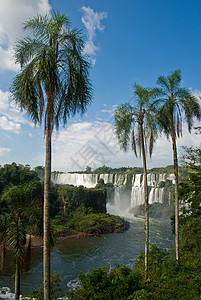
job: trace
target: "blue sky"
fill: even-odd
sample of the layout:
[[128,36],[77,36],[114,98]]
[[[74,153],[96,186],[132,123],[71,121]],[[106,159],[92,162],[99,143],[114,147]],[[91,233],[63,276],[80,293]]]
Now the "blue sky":
[[[57,9],[71,18],[71,27],[82,29],[85,36],[85,51],[89,56],[91,64],[90,76],[94,90],[92,103],[83,117],[77,116],[70,120],[66,128],[60,127],[60,130],[53,135],[53,170],[63,171],[84,170],[87,164],[94,168],[105,164],[112,167],[131,166],[141,166],[141,161],[136,159],[131,151],[127,153],[120,151],[113,130],[113,112],[117,105],[130,101],[133,95],[133,84],[138,83],[150,87],[154,86],[158,75],[167,75],[178,68],[182,70],[182,86],[190,88],[195,96],[201,95],[201,20],[200,16],[201,8],[201,0],[195,0],[190,1],[182,0],[173,1],[155,0],[25,0],[9,0],[0,2],[0,165],[14,162],[24,164],[29,164],[33,167],[39,165],[44,165],[44,139],[43,128],[35,128],[24,112],[20,112],[9,99],[9,87],[17,71],[17,67],[13,64],[12,51],[16,41],[19,37],[23,36],[22,25],[24,21],[38,13],[45,14]],[[171,143],[162,136],[156,143],[152,159],[148,161],[148,167],[165,166],[172,163]],[[182,145],[191,145],[198,146],[200,142],[199,138],[193,133],[189,136],[185,124],[183,138],[178,141],[178,149]]]

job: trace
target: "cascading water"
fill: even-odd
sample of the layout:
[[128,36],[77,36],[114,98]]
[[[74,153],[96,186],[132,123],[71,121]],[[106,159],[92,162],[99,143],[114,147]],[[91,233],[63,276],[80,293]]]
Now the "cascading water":
[[[129,178],[128,174],[90,174],[68,173],[52,173],[52,182],[56,184],[67,184],[77,186],[81,185],[86,187],[91,188],[95,187],[99,179],[103,179],[105,184],[112,183],[114,187],[114,192],[112,198],[108,197],[107,202],[107,212],[121,215],[125,215],[131,210],[135,208],[140,205],[144,204],[144,185],[143,174],[132,175],[132,178]],[[157,174],[149,173],[147,176],[147,180],[149,192],[149,203],[152,204],[156,202],[159,203],[163,203],[165,196],[165,191],[164,187],[160,186],[159,183],[164,182],[168,179],[170,181],[174,184],[174,174]]]
[[83,186],[88,188],[92,188],[95,187],[98,181],[98,174],[88,174],[70,173],[58,173],[54,174],[53,172],[51,179],[53,183],[58,184],[64,185],[65,184],[77,186]]

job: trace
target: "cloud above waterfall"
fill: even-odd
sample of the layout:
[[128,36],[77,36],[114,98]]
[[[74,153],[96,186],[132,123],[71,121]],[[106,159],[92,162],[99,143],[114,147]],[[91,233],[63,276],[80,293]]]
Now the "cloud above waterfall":
[[29,18],[38,14],[38,13],[43,14],[49,13],[51,8],[48,0],[14,0],[16,1],[10,0],[0,1],[0,70],[17,71],[17,67],[14,63],[13,56],[13,48],[16,40],[23,36],[23,32],[22,27],[24,22]]
[[[105,165],[115,168],[122,167],[142,167],[142,161],[134,156],[134,153],[130,150],[126,153],[120,149],[117,139],[114,133],[114,129],[111,123],[98,121],[92,122],[84,121],[86,122],[79,122],[71,124],[67,129],[62,129],[59,131],[54,133],[53,138],[53,169],[61,171],[84,171],[87,165],[93,169]],[[167,140],[165,136],[163,136],[156,142],[153,153],[152,159],[148,159],[148,168],[167,166],[173,164],[172,155],[172,147],[171,142]],[[178,149],[178,153],[182,152],[180,148],[182,145],[189,146],[193,145],[195,146],[199,146],[200,141],[194,133],[194,131],[189,135],[187,127],[184,123],[183,132],[183,138],[177,140]]]

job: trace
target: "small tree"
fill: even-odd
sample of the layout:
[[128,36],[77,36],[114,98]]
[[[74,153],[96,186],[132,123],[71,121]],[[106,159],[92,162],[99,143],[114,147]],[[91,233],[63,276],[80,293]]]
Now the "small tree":
[[[4,216],[5,220],[6,218],[7,230],[2,232],[4,237],[3,241],[4,245],[6,242],[12,253],[15,264],[15,299],[18,300],[20,295],[20,274],[24,256],[24,246],[26,242],[26,234],[31,227],[35,232],[40,231],[40,222],[42,222],[42,218],[38,217],[41,215],[41,210],[35,205],[34,200],[35,195],[37,195],[37,191],[34,188],[34,182],[30,182],[32,183],[21,185],[15,186],[11,186],[4,190],[1,198],[6,205],[4,212],[1,216],[1,221]],[[0,227],[1,230],[5,227]]]

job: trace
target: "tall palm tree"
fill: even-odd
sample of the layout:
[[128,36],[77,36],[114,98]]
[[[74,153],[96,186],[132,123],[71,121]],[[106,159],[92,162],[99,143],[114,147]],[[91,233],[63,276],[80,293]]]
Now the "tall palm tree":
[[177,148],[176,139],[182,137],[182,118],[185,118],[187,122],[189,132],[191,132],[194,116],[200,120],[201,116],[201,112],[199,103],[196,97],[195,98],[188,89],[180,87],[181,83],[181,70],[177,70],[168,76],[159,76],[157,80],[157,85],[160,87],[155,89],[157,99],[155,102],[155,104],[158,109],[158,119],[159,123],[167,137],[171,137],[173,153],[174,168],[175,182],[175,237],[176,259],[179,263],[179,208],[178,185],[178,167]]
[[12,83],[11,90],[14,100],[19,104],[21,108],[26,110],[35,123],[41,124],[44,120],[44,128],[46,139],[46,144],[44,184],[44,212],[43,235],[43,255],[44,299],[49,299],[50,295],[50,228],[49,205],[50,191],[51,169],[51,138],[54,127],[58,128],[62,118],[64,125],[69,117],[79,112],[83,113],[91,100],[91,86],[88,73],[89,65],[82,53],[84,44],[82,34],[79,30],[75,29],[70,30],[70,25],[69,18],[63,14],[54,12],[52,16],[43,16],[39,15],[26,22],[24,28],[26,30],[30,30],[30,36],[20,41],[16,44],[15,53],[16,63],[20,64],[21,70]]
[[34,199],[36,191],[33,186],[34,182],[29,183],[31,184],[26,184],[15,186],[10,186],[6,189],[4,191],[1,198],[6,205],[4,212],[1,217],[5,216],[7,226],[6,230],[6,234],[4,234],[4,245],[5,241],[11,251],[15,264],[15,299],[19,299],[20,293],[20,276],[24,255],[24,246],[26,242],[26,234],[31,227],[36,233],[38,230],[37,226],[39,223],[40,209],[35,204]]
[[[139,152],[139,157],[141,157],[142,155],[144,172],[143,176],[144,182],[144,192],[145,214],[145,279],[149,278],[148,277],[148,260],[149,238],[149,214],[148,195],[147,174],[147,170],[146,153],[149,152],[151,158],[154,143],[157,133],[157,127],[154,121],[154,116],[150,109],[150,101],[153,95],[151,90],[142,87],[142,86],[135,84],[134,89],[135,102],[133,107],[129,104],[124,104],[118,107],[115,112],[115,130],[120,144],[122,148],[126,151],[128,150],[129,143],[131,135],[131,145],[135,155],[137,157]],[[149,151],[146,150],[149,146]]]

